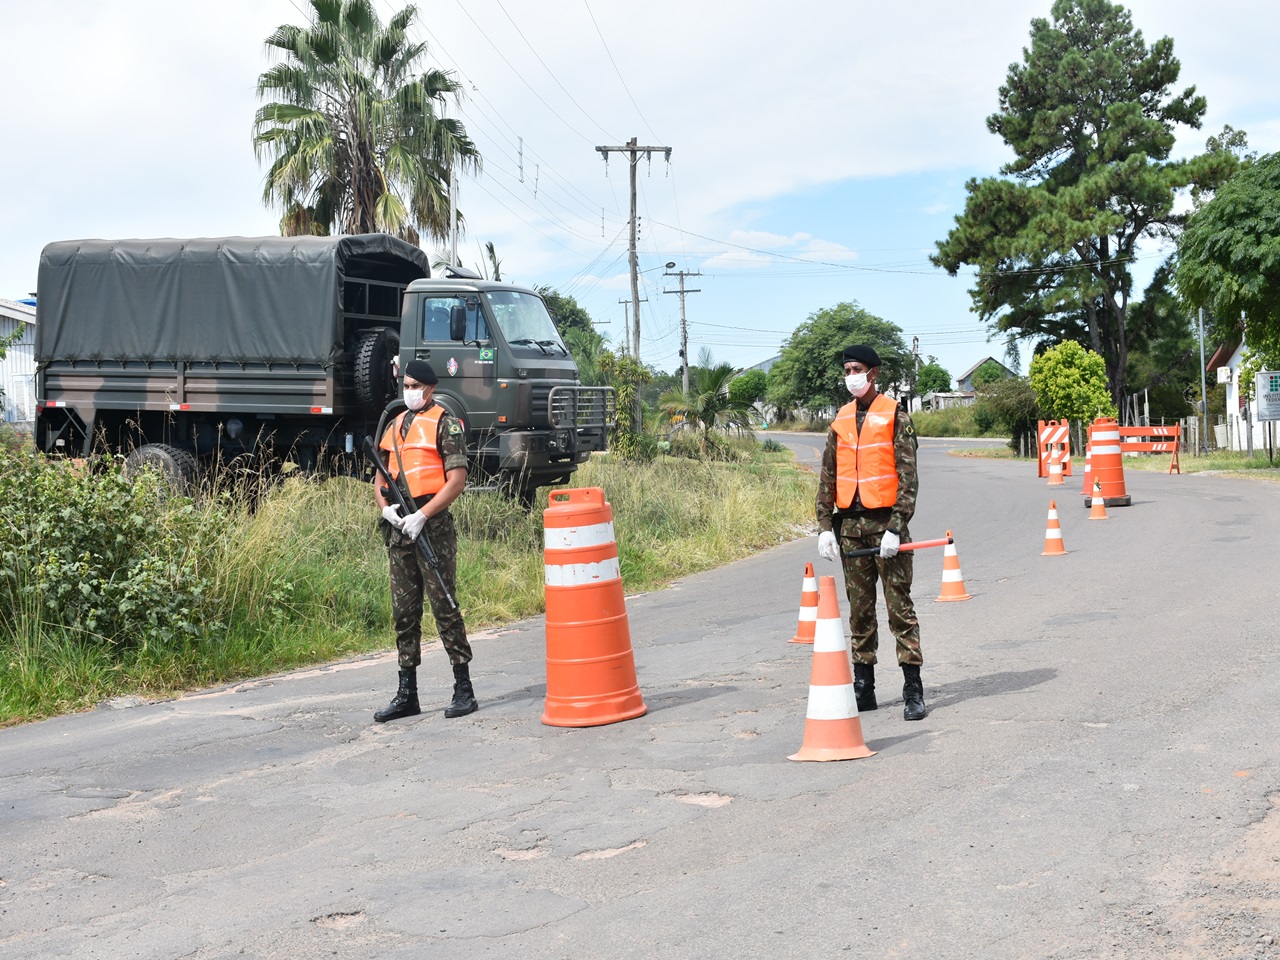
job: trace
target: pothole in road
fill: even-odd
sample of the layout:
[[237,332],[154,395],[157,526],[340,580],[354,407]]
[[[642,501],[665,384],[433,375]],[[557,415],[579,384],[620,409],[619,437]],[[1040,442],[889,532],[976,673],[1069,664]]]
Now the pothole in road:
[[363,911],[356,911],[352,912],[338,912],[313,918],[312,922],[321,927],[340,930],[347,929],[365,922],[367,918]]
[[726,806],[732,802],[733,797],[712,792],[692,794],[678,794],[674,793],[664,794],[666,798],[674,799],[680,802],[711,808],[716,808]]
[[645,840],[639,840],[623,847],[588,851],[576,855],[573,859],[578,860],[592,860],[612,858],[626,852],[642,848],[647,845]]

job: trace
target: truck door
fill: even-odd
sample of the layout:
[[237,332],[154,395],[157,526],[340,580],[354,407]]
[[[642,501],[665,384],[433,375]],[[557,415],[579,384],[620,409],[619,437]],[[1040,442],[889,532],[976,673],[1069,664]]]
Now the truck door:
[[[468,430],[485,430],[493,427],[496,414],[496,381],[493,343],[479,298],[475,293],[438,294],[429,292],[420,298],[420,332],[414,357],[430,362],[439,379],[436,395],[440,402],[462,416]],[[462,341],[450,340],[449,321],[450,309],[459,302],[467,308],[466,338]]]

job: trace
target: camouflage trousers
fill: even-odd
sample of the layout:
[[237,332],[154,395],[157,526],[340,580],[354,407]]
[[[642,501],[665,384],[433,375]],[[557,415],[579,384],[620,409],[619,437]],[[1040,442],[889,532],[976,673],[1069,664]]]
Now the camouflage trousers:
[[[422,618],[424,613],[424,592],[429,601],[442,643],[453,665],[469,663],[473,655],[460,609],[450,609],[439,582],[416,546],[385,522],[381,521],[388,550],[392,609],[398,654],[398,664],[401,669],[417,668],[421,661]],[[440,563],[441,574],[451,593],[456,594],[457,534],[452,516],[446,511],[429,519],[419,536],[428,536]]]
[[[890,629],[896,639],[897,663],[920,665],[923,661],[920,644],[919,626],[911,594],[913,575],[913,554],[901,552],[887,561],[877,555],[843,559],[846,592],[850,608],[851,656],[854,663],[873,664],[877,663],[878,625],[876,609],[876,580],[882,582]],[[844,517],[840,536],[842,552],[879,546],[888,522],[855,515]],[[908,530],[905,524],[899,532],[902,542],[910,540]]]

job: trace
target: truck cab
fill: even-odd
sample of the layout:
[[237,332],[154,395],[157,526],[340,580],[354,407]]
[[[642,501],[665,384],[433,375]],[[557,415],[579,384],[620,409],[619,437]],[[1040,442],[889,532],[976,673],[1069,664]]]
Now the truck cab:
[[592,451],[606,449],[607,432],[616,419],[613,388],[582,386],[575,362],[560,337],[541,297],[531,289],[481,278],[461,268],[446,268],[444,277],[415,280],[405,290],[400,342],[400,366],[415,358],[430,362],[439,379],[434,398],[465,424],[474,466],[474,484],[500,486],[530,503],[537,487],[565,482]]

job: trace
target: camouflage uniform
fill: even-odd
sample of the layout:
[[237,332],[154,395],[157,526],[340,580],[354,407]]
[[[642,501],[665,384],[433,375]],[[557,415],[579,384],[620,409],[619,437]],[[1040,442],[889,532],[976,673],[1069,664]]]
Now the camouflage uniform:
[[[875,596],[877,578],[882,582],[890,627],[897,643],[898,664],[922,664],[918,622],[910,592],[913,575],[913,554],[906,550],[887,560],[877,556],[843,558],[846,591],[850,607],[851,652],[853,663],[873,664],[877,663],[878,635]],[[816,508],[820,531],[837,529],[842,553],[861,548],[879,547],[884,531],[896,528],[902,542],[910,541],[908,524],[914,513],[918,491],[917,438],[909,413],[899,404],[896,413],[893,438],[898,487],[896,503],[891,507],[866,510],[856,500],[848,511],[835,511],[837,434],[829,430],[822,462]],[[861,431],[866,410],[859,402],[857,410],[858,427]]]
[[[424,612],[424,590],[429,601],[442,643],[453,665],[466,664],[473,658],[460,608],[451,610],[435,575],[412,541],[396,530],[383,518],[379,522],[388,549],[392,608],[398,653],[398,665],[401,670],[416,668],[421,662],[422,617]],[[427,536],[438,558],[443,579],[456,600],[457,535],[452,515],[446,510],[428,519],[419,536]],[[467,468],[467,450],[464,429],[457,418],[445,413],[439,422],[437,445],[446,471]],[[408,411],[396,420],[397,435],[402,436],[402,418],[415,415]],[[391,472],[396,472],[395,455],[389,454]],[[418,507],[427,501],[419,498]]]

